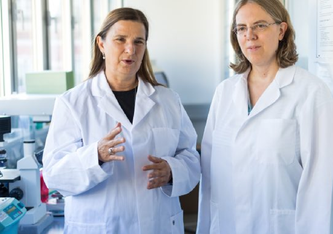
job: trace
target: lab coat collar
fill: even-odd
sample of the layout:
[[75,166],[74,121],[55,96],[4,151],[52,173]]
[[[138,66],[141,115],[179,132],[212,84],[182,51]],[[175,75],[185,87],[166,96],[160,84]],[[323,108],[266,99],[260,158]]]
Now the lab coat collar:
[[113,94],[112,90],[110,88],[105,75],[103,71],[101,71],[101,72],[91,79],[92,79],[92,85],[91,87],[92,95],[98,97],[104,97],[105,95],[109,95]]
[[281,94],[281,89],[282,89],[292,83],[292,82],[294,78],[295,70],[295,66],[291,66],[291,67],[284,68],[280,68],[271,84],[269,85],[257,102],[250,114],[249,117],[252,117],[258,114],[267,108],[272,105],[280,98]]
[[144,118],[153,106],[156,103],[149,98],[156,91],[151,84],[145,82],[140,78],[138,78],[138,87],[136,96],[134,116],[133,119],[133,126],[130,122],[127,117],[124,113],[112,91],[110,88],[104,73],[102,70],[96,77],[92,78],[92,96],[100,97],[98,100],[98,106],[116,121],[121,123],[123,127],[124,127],[130,130]]
[[240,74],[240,79],[235,85],[235,91],[233,96],[233,100],[241,113],[241,116],[247,116],[251,118],[258,114],[268,107],[270,106],[278,100],[281,94],[280,89],[291,84],[294,78],[296,68],[295,66],[291,66],[286,68],[280,68],[277,73],[275,78],[271,84],[267,88],[259,99],[258,101],[251,111],[250,115],[247,114],[248,106],[249,95],[248,90],[248,85],[247,81],[251,68],[242,74]]
[[280,68],[276,76],[274,81],[278,84],[277,85],[280,89],[292,83],[293,80],[295,75],[296,70],[296,66],[295,65],[284,68]]
[[155,88],[149,83],[148,82],[144,82],[141,78],[139,78],[138,89],[136,97],[135,110],[135,112],[133,120],[133,126],[136,126],[149,112],[153,107],[156,103],[149,97],[155,92]]
[[236,81],[235,87],[235,91],[233,94],[233,101],[237,107],[240,107],[236,110],[241,113],[240,114],[239,116],[244,116],[242,117],[247,118],[248,114],[248,102],[249,98],[247,82],[247,78],[250,71],[250,67],[245,73],[237,75],[239,76],[239,79],[237,83]]

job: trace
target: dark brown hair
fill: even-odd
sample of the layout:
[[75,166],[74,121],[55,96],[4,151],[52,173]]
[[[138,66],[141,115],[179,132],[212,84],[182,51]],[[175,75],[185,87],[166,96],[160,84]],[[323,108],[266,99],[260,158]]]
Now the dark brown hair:
[[283,5],[279,0],[240,0],[237,4],[234,11],[232,21],[230,33],[230,37],[231,43],[236,55],[236,60],[235,64],[230,63],[230,67],[237,73],[242,73],[246,71],[251,65],[247,59],[242,52],[240,47],[238,43],[237,36],[233,31],[236,26],[236,17],[240,8],[249,3],[253,3],[257,4],[263,8],[273,19],[277,23],[285,22],[288,26],[283,39],[279,43],[279,45],[276,53],[276,57],[279,67],[284,68],[288,67],[295,64],[298,59],[298,55],[296,50],[295,39],[295,32],[291,22],[290,17],[287,11]]
[[[138,22],[143,24],[145,28],[146,32],[146,41],[148,40],[149,30],[149,24],[147,19],[143,13],[139,10],[131,8],[119,8],[110,12],[105,18],[100,31],[96,36],[94,41],[93,50],[93,56],[90,69],[89,76],[88,78],[92,78],[98,74],[101,71],[105,69],[105,61],[101,52],[98,46],[97,37],[99,36],[104,40],[107,34],[107,33],[112,26],[116,23],[121,20],[126,20]],[[147,48],[146,48],[141,65],[137,73],[138,76],[145,81],[148,82],[154,86],[159,85],[155,78],[149,56]]]

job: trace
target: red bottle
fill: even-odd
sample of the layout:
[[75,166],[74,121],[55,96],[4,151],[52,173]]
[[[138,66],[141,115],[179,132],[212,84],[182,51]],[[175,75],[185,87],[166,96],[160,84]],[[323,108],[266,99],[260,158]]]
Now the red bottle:
[[41,194],[41,200],[43,203],[47,203],[48,202],[49,190],[46,185],[43,178],[42,169],[40,171],[40,178]]

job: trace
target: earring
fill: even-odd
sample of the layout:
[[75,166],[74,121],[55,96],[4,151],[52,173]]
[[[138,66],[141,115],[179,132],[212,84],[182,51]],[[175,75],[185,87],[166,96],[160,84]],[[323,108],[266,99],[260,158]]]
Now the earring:
[[103,60],[105,60],[105,54],[103,52],[102,55]]

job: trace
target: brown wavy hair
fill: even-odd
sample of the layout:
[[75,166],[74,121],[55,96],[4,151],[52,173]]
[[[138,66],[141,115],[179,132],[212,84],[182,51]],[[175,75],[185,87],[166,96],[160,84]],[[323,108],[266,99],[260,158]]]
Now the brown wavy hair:
[[236,17],[241,7],[248,3],[255,3],[262,7],[273,19],[277,23],[285,22],[288,26],[283,39],[279,43],[279,45],[276,54],[276,59],[279,67],[284,68],[288,67],[295,64],[298,59],[298,55],[296,50],[295,37],[295,32],[291,22],[289,14],[283,5],[279,0],[240,0],[237,4],[234,11],[232,21],[230,33],[230,37],[231,43],[236,55],[236,60],[235,64],[230,62],[230,66],[237,74],[242,73],[246,71],[251,65],[251,63],[247,59],[242,52],[240,47],[238,43],[237,36],[233,31],[236,26]]
[[[110,28],[116,23],[121,20],[125,20],[138,22],[143,24],[145,28],[146,34],[146,41],[147,43],[149,32],[149,24],[147,19],[143,13],[139,10],[131,8],[119,8],[112,11],[107,15],[102,24],[100,31],[96,36],[94,40],[93,49],[93,57],[91,62],[89,75],[88,79],[95,77],[100,71],[105,70],[105,61],[101,52],[98,46],[97,37],[99,36],[104,40]],[[148,51],[146,46],[146,48],[141,65],[137,73],[138,76],[145,81],[148,82],[154,86],[159,85],[155,78],[150,60]]]

